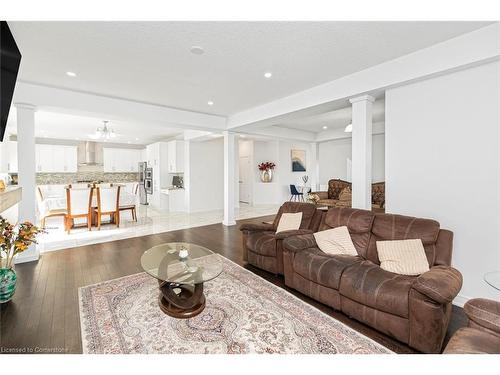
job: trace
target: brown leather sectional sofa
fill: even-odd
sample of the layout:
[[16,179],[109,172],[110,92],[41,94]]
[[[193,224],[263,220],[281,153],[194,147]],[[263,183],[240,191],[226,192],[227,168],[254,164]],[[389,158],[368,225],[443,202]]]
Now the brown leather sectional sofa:
[[[461,289],[462,277],[458,271],[450,266],[451,261],[453,233],[442,229],[437,221],[390,214],[375,214],[369,211],[346,208],[332,208],[323,213],[319,209],[314,214],[309,211],[307,216],[315,219],[304,222],[303,234],[292,233],[282,240],[273,262],[253,255],[262,252],[255,240],[256,233],[249,226],[243,226],[244,246],[247,250],[249,263],[275,273],[280,273],[282,264],[286,285],[380,331],[425,353],[439,353],[441,349],[451,315],[452,301]],[[422,239],[431,270],[419,276],[404,276],[388,272],[380,268],[375,241],[409,239]],[[312,232],[343,226],[347,226],[358,253],[357,257],[342,255],[329,255],[318,249]],[[270,242],[273,231],[267,231],[267,238]],[[288,205],[299,203],[287,203],[287,210],[293,209]],[[312,222],[321,221],[317,227]],[[278,214],[275,224],[280,220]],[[282,252],[283,259],[279,260]]]

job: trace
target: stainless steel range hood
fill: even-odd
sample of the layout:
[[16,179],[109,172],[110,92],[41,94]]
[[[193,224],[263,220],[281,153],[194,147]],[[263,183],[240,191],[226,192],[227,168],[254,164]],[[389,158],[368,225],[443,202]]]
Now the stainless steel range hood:
[[78,165],[98,166],[102,165],[102,162],[99,162],[97,158],[96,147],[96,142],[87,141],[79,144],[78,147]]

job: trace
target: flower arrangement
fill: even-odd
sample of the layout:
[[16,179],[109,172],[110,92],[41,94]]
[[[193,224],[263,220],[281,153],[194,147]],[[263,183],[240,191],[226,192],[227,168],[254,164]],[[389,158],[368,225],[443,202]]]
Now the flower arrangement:
[[17,231],[14,230],[14,225],[10,224],[6,219],[0,216],[0,262],[1,268],[11,268],[14,256],[26,250],[32,244],[37,244],[35,239],[38,234],[43,232],[43,230],[29,222],[20,223]]
[[265,171],[272,170],[275,168],[276,164],[272,162],[263,162],[258,165],[258,169],[261,171]]

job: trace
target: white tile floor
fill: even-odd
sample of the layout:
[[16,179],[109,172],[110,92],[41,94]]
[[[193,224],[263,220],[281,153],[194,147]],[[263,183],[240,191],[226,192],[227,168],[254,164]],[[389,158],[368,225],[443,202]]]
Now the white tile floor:
[[[73,229],[69,235],[64,231],[62,217],[48,218],[46,223],[47,233],[40,236],[38,247],[41,252],[51,251],[135,237],[212,224],[221,223],[223,218],[223,211],[219,210],[195,213],[171,212],[162,211],[149,206],[143,206],[139,205],[137,214],[138,218],[137,222],[132,221],[129,210],[121,214],[120,229],[113,225],[102,225],[100,232],[96,229],[89,231],[84,228]],[[252,206],[241,204],[240,208],[235,211],[236,220],[275,214],[278,210],[279,205],[272,205]]]

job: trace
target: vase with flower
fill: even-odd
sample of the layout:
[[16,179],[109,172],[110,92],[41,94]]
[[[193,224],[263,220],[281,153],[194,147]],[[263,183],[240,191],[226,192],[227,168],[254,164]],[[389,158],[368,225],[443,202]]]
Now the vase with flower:
[[17,276],[13,266],[14,257],[18,254],[28,249],[29,246],[36,243],[36,236],[43,231],[29,222],[20,223],[17,229],[4,218],[0,215],[0,304],[11,300],[15,291],[17,283]]
[[258,168],[261,174],[261,181],[267,183],[272,181],[273,173],[274,167],[275,169],[276,164],[272,162],[263,162],[258,165]]

